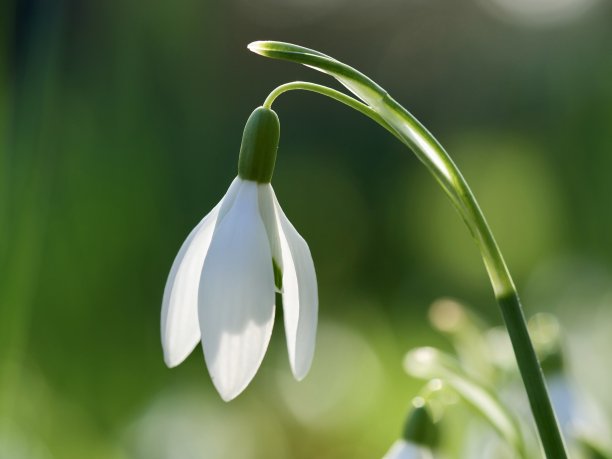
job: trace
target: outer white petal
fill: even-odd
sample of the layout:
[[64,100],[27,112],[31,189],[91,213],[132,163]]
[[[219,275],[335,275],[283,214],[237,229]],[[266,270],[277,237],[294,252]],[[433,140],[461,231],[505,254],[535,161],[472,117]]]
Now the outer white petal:
[[384,459],[433,459],[433,456],[429,450],[413,443],[410,443],[404,440],[397,440],[383,458]]
[[229,206],[235,198],[238,182],[234,180],[223,199],[200,222],[191,232],[181,247],[172,265],[165,287],[162,305],[161,320],[161,336],[166,366],[173,367],[179,364],[189,355],[200,339],[200,332],[198,320],[197,305],[199,282],[203,264],[210,244],[214,229],[224,203]]
[[318,300],[317,283],[313,260],[308,245],[286,217],[274,195],[283,263],[283,305],[285,329],[289,354],[289,358],[293,373],[297,380],[303,379],[310,368],[312,361],[315,347],[318,311]]
[[233,205],[216,227],[200,278],[199,299],[199,320],[205,359],[214,384],[223,399],[227,401],[239,395],[253,378],[262,361],[271,336],[275,306],[274,281],[270,248],[265,229],[259,214],[257,184],[249,181],[241,181],[240,189]]

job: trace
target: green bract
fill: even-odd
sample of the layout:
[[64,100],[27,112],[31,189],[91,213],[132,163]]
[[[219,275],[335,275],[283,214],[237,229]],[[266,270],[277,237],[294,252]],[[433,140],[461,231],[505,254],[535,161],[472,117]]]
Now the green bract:
[[312,68],[328,74],[336,78],[350,90],[356,94],[365,102],[371,105],[387,96],[386,91],[365,75],[353,68],[331,57],[317,51],[296,45],[282,42],[272,41],[257,41],[248,45],[249,50],[266,57],[290,61],[306,65]]

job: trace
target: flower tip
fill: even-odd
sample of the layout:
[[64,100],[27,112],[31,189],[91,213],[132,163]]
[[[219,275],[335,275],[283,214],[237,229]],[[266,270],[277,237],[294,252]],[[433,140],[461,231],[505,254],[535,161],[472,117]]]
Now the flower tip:
[[162,340],[163,357],[165,365],[169,368],[173,368],[181,364],[191,353],[195,346],[190,343],[186,344],[170,340],[168,337],[163,337]]
[[303,380],[307,375],[309,373],[312,362],[312,356],[308,362],[302,362],[301,364],[297,364],[292,362],[291,367],[292,373],[295,380],[299,382]]
[[164,361],[165,365],[169,368],[173,368],[179,365],[182,361],[183,360],[179,360],[174,356],[169,354],[168,352],[164,351]]
[[294,378],[297,382],[301,382],[307,375],[308,371],[304,371],[299,373],[295,371],[293,371],[293,374]]
[[246,387],[222,387],[213,380],[213,383],[222,400],[227,403],[233,400],[237,397],[243,392]]
[[219,393],[219,394],[222,400],[227,403],[231,402],[234,398],[235,398],[240,394],[228,394],[220,392]]

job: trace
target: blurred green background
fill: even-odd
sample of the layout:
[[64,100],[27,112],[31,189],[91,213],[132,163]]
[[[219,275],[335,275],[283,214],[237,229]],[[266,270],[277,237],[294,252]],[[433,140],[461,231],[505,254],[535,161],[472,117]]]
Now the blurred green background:
[[222,403],[208,378],[200,347],[176,370],[163,365],[159,333],[160,300],[171,263],[186,235],[222,196],[236,172],[237,153],[245,120],[276,85],[298,79],[336,85],[330,78],[306,68],[265,59],[246,51],[248,42],[263,39],[283,40],[318,49],[362,70],[388,90],[434,133],[454,158],[474,190],[508,260],[529,315],[541,310],[556,313],[566,331],[571,376],[610,414],[611,410],[609,351],[612,341],[612,180],[612,4],[605,0],[467,0],[401,1],[295,0],[61,1],[3,1],[0,20],[0,458],[95,458],[379,458],[398,436],[408,403],[421,384],[402,373],[401,358],[411,346],[448,344],[427,325],[427,308],[440,295],[461,298],[494,324],[501,322],[476,248],[445,197],[411,153],[371,121],[315,94],[290,93],[274,103],[282,125],[280,150],[273,184],[286,214],[309,243],[316,264],[320,294],[320,324],[314,366],[301,384],[291,379],[281,323],[277,324],[263,367],[245,393],[229,404]]

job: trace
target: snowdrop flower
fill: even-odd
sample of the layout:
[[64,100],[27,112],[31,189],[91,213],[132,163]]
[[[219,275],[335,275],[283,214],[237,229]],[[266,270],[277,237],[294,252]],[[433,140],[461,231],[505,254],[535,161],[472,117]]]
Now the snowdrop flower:
[[165,364],[171,368],[180,364],[201,340],[206,364],[214,385],[226,402],[239,395],[253,378],[263,359],[271,336],[275,313],[275,290],[282,294],[285,331],[291,368],[296,379],[300,380],[308,373],[313,357],[317,322],[318,300],[315,270],[308,245],[283,213],[270,183],[274,167],[279,137],[279,121],[274,111],[261,107],[251,114],[245,127],[240,153],[238,173],[222,200],[202,220],[187,237],[174,261],[165,287],[161,317],[161,333]]

